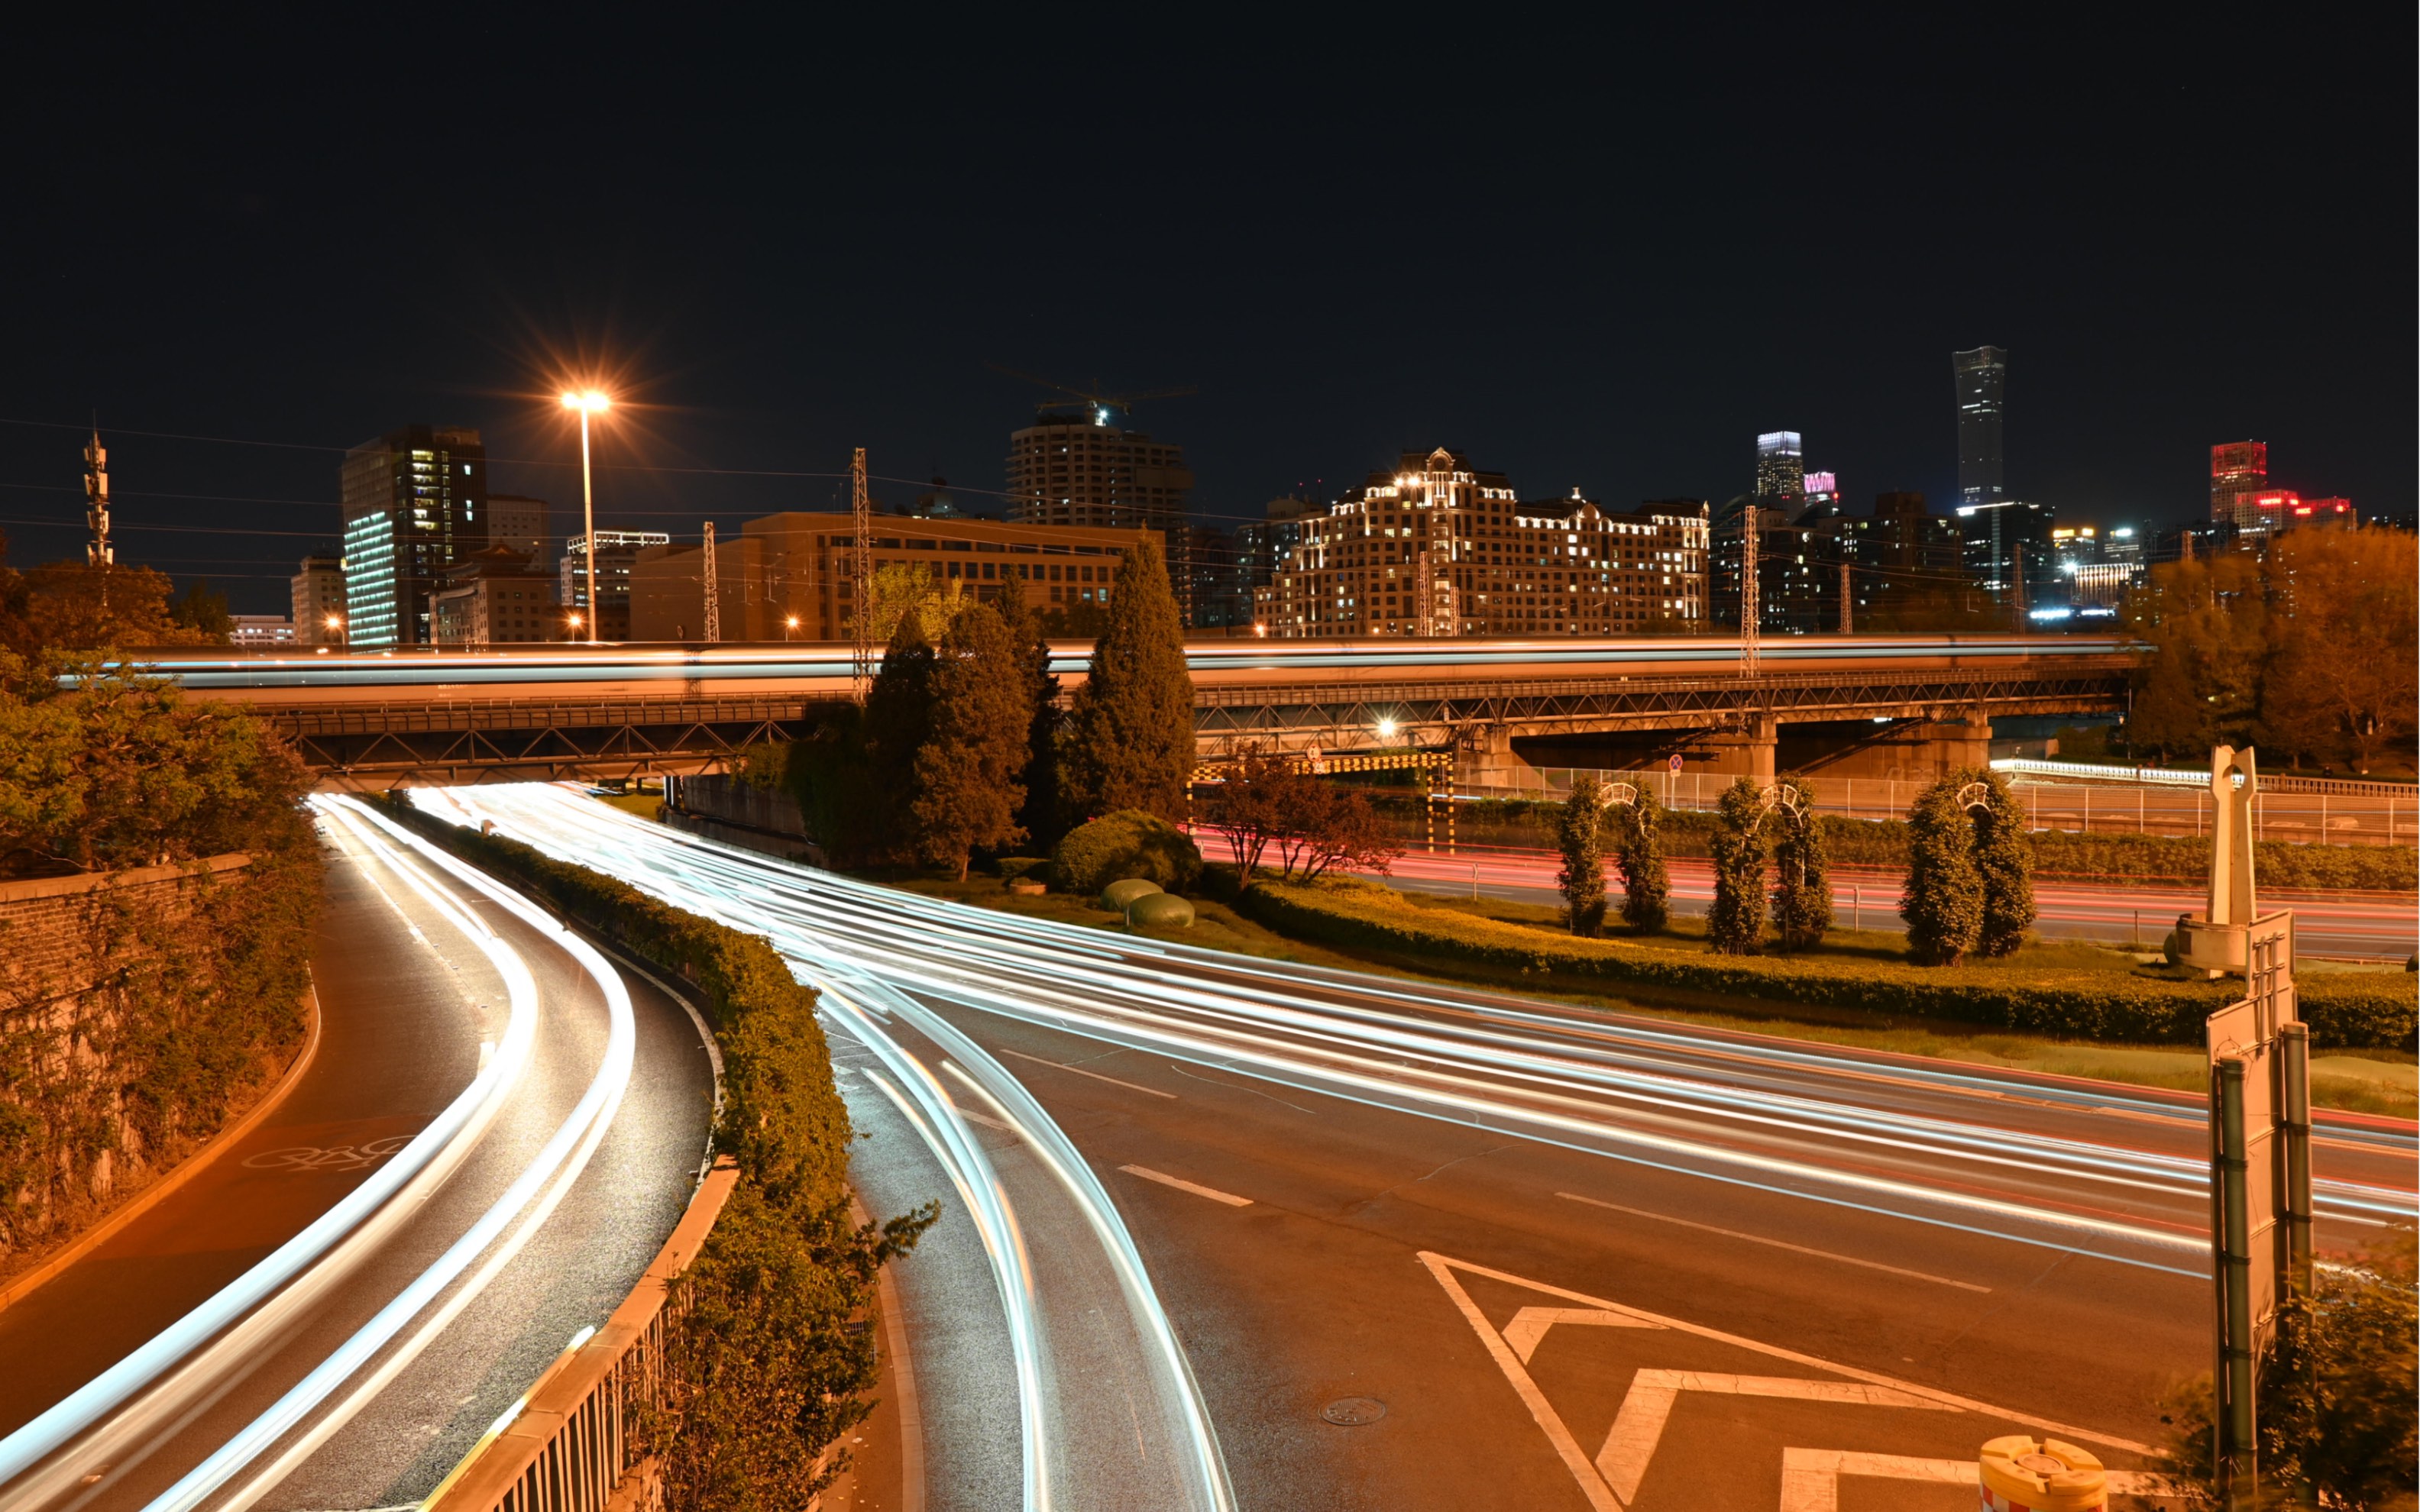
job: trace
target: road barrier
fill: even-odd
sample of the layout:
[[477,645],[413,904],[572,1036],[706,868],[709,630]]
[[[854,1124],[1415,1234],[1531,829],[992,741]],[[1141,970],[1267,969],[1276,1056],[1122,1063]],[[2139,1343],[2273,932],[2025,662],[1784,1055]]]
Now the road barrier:
[[643,1411],[662,1406],[666,1335],[681,1323],[669,1303],[672,1283],[698,1255],[739,1177],[736,1162],[724,1155],[705,1177],[665,1246],[600,1331],[582,1332],[421,1504],[422,1512],[661,1512],[661,1480],[652,1458],[634,1458],[634,1420]]
[[[2206,772],[2198,789],[2163,782],[2060,781],[2022,770],[2007,772],[2033,830],[2186,837],[2210,835],[2211,800]],[[2305,779],[2310,787],[2376,789],[2359,794],[2284,789],[2288,780],[2263,777],[2254,806],[2256,840],[2343,845],[2406,845],[2420,837],[2420,799],[2389,784],[2327,784]],[[1581,776],[1647,784],[1672,810],[1713,810],[1736,776],[1705,772],[1532,767],[1512,783],[1456,783],[1455,797],[1560,801]],[[1820,811],[1854,819],[1901,819],[1931,779],[1829,777],[1813,772]],[[2024,762],[2019,767],[2062,764]]]

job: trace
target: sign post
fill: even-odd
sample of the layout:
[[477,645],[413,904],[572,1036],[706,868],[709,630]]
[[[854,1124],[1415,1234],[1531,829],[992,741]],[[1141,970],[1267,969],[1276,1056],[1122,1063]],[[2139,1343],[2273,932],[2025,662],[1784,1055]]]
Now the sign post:
[[2257,1381],[2261,1363],[2274,1343],[2282,1298],[2307,1282],[2312,1263],[2307,1029],[2299,1020],[2292,975],[2293,929],[2289,911],[2252,918],[2245,928],[2247,995],[2208,1020],[2214,1332],[2214,1465],[2232,1508],[2253,1506],[2257,1475]]

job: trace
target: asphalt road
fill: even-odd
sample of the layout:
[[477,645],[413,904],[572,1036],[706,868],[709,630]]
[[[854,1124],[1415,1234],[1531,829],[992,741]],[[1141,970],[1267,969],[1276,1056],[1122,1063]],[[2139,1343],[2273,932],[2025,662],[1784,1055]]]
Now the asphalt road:
[[[450,1173],[393,1198],[355,1231],[364,1253],[332,1258],[253,1307],[187,1373],[72,1426],[67,1446],[0,1489],[0,1506],[147,1506],[251,1427],[260,1442],[216,1491],[194,1490],[190,1504],[309,1508],[391,1506],[425,1495],[582,1326],[601,1323],[661,1245],[687,1200],[705,1150],[713,1079],[696,1027],[683,1009],[643,982],[628,979],[628,1082],[613,1079],[612,1014],[599,981],[550,935],[424,862],[417,871],[442,903],[415,888],[395,844],[371,829],[330,824],[329,898],[314,959],[324,1028],[318,1057],[287,1100],[238,1146],[92,1255],[0,1316],[0,1424],[13,1433],[131,1358],[378,1177],[492,1064],[513,1057],[520,1070],[496,1085],[491,1118],[466,1129]],[[369,1348],[364,1331],[492,1214],[582,1105],[602,1109],[589,1154],[551,1168],[553,1182],[577,1170],[541,1223],[544,1191],[413,1309],[401,1332]],[[358,1368],[334,1372],[333,1389],[301,1403],[288,1426],[261,1427],[266,1414],[347,1346],[363,1349]],[[526,1060],[516,1057],[513,1019],[526,1003]],[[504,959],[516,957],[527,978],[519,1000]],[[582,1103],[610,1080],[617,1103]]]
[[[2153,882],[2093,884],[2042,877],[2034,883],[2039,915],[2036,933],[2045,939],[2079,940],[2155,950],[2180,914],[2200,912],[2207,906],[2207,889]],[[2303,954],[2401,961],[2420,946],[2420,896],[2263,892],[2263,907],[2291,908],[2296,915],[2297,949]],[[1386,880],[1399,887],[1466,898],[1473,891],[1514,901],[1560,904],[1555,880],[1559,859],[1550,852],[1466,846],[1455,854],[1411,849],[1395,861]],[[1904,930],[1897,911],[1904,874],[1881,869],[1836,868],[1833,879],[1835,919],[1839,926],[1893,932]],[[1714,892],[1710,860],[1674,856],[1668,861],[1674,911],[1693,917],[1705,913]],[[1216,837],[1205,837],[1207,855],[1219,855]],[[1610,880],[1617,908],[1621,897],[1618,875]]]
[[[555,790],[479,790],[458,795],[508,830],[772,938],[843,1000],[893,995],[880,1013],[833,1010],[852,1103],[875,1135],[859,1177],[879,1207],[940,1194],[951,1215],[900,1273],[919,1353],[995,1363],[956,1403],[953,1372],[918,1365],[930,1506],[1000,1505],[970,1467],[1001,1468],[1019,1452],[999,1419],[1000,1353],[1018,1310],[998,1264],[986,1301],[973,1192],[915,1155],[917,1119],[949,1125],[1001,1170],[1049,1165],[1053,1141],[1071,1143],[1131,1234],[1212,1424],[1234,1503],[1250,1507],[1818,1507],[1844,1477],[1856,1505],[1960,1505],[1953,1480],[1983,1440],[2009,1430],[2056,1431],[2132,1466],[2157,1431],[2156,1393],[2208,1364],[2202,1112],[2186,1097],[1746,1036],[1207,952],[940,904],[694,841]],[[2330,1114],[2316,1153],[2323,1246],[2345,1250],[2413,1207],[2413,1126]],[[1003,1185],[1019,1243],[1048,1270],[1094,1271],[1066,1213],[1026,1224],[1023,1190]],[[986,1085],[1006,1069],[1032,1103],[868,1096],[876,1060],[884,1077]],[[1072,1414],[1135,1393],[1105,1377],[1058,1401]],[[1143,1399],[1128,1467],[1168,1451]],[[1058,1316],[1032,1319],[1047,1353]]]

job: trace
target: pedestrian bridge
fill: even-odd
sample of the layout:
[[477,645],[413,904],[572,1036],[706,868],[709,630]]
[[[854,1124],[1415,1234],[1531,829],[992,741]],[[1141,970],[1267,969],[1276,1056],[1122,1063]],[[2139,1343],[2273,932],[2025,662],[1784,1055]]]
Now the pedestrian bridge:
[[[1679,758],[1684,769],[1760,775],[1781,765],[1877,777],[1910,776],[1984,759],[1993,717],[2120,712],[2136,653],[2121,640],[2057,637],[1832,636],[1766,641],[1755,671],[1744,669],[1737,642],[1709,638],[1586,640],[1197,640],[1188,643],[1200,750],[1210,757],[1252,745],[1270,750],[1452,749],[1466,779],[1490,782],[1531,765],[1627,766]],[[288,736],[331,790],[716,771],[751,743],[797,739],[853,695],[847,645],[802,643],[764,645],[567,645],[322,654],[163,650],[132,659],[198,699],[246,704]],[[1053,645],[1063,694],[1083,681],[1092,647],[1074,641]]]

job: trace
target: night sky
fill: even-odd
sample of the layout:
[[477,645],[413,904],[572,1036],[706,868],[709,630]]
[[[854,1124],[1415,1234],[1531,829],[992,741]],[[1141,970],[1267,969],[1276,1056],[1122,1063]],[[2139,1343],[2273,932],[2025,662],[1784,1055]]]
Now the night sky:
[[1140,12],[1025,8],[980,28],[939,8],[751,31],[705,9],[561,10],[551,28],[390,9],[387,27],[343,30],[309,19],[19,34],[8,68],[0,511],[15,564],[81,552],[79,424],[97,409],[112,455],[121,557],[211,579],[242,611],[282,611],[294,559],[336,535],[340,450],[401,423],[473,424],[489,440],[494,487],[578,505],[574,450],[551,399],[566,375],[600,372],[631,402],[602,435],[599,523],[695,533],[698,520],[839,504],[852,444],[890,480],[945,474],[966,502],[1001,486],[1006,438],[1047,394],[987,363],[1122,391],[1198,390],[1139,407],[1135,424],[1187,447],[1201,517],[1233,522],[1289,490],[1331,495],[1405,448],[1452,445],[1536,498],[1579,488],[1608,502],[1745,492],[1759,430],[1795,428],[1861,511],[1880,488],[1918,487],[1944,508],[1956,478],[1950,350],[1991,342],[2009,348],[2008,481],[2080,524],[2203,514],[2209,444],[2264,439],[2280,484],[2409,512],[2415,444],[2412,14],[2173,11],[2166,25],[2007,6],[2024,29],[1902,20],[1864,31],[1804,9],[1761,22],[1729,10],[1696,32],[1509,12],[1390,10],[1315,32],[1288,9],[1198,11],[1180,28]]

